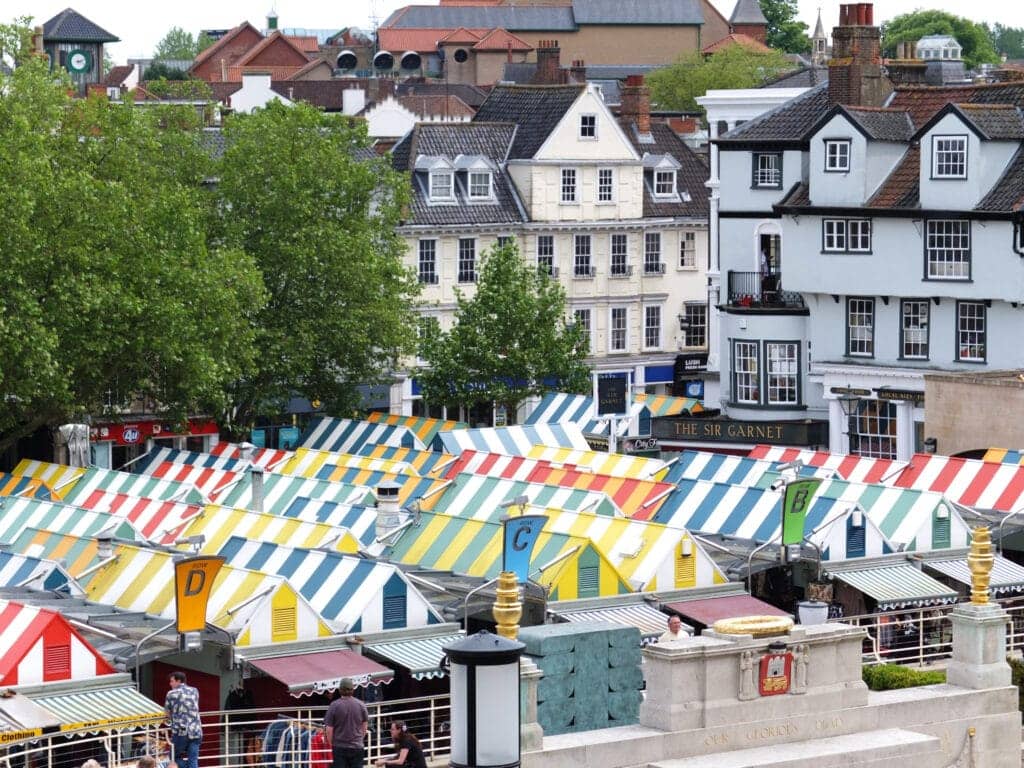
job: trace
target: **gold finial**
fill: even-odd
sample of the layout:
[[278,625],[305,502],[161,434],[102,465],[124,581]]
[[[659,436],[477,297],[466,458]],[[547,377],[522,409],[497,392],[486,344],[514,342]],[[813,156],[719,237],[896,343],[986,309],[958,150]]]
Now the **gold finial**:
[[978,526],[973,531],[973,537],[971,547],[967,556],[967,560],[972,580],[971,603],[975,605],[989,605],[989,593],[990,575],[994,559],[989,528],[985,526]]
[[496,623],[497,634],[506,638],[513,640],[517,639],[519,625],[518,623],[522,616],[522,604],[519,599],[519,592],[517,574],[512,571],[502,571],[498,578],[496,593],[496,598],[493,608],[493,613]]

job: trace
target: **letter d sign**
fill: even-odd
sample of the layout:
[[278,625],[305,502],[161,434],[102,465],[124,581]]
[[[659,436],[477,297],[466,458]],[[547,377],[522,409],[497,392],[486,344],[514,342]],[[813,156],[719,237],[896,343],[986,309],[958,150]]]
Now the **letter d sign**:
[[215,556],[196,556],[175,561],[175,585],[177,629],[179,633],[194,632],[201,632],[205,627],[208,600],[217,575],[226,558]]

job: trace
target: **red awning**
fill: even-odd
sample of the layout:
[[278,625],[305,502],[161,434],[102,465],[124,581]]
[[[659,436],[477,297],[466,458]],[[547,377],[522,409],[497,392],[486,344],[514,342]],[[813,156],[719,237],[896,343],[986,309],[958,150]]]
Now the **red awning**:
[[248,660],[249,664],[286,685],[290,694],[294,696],[308,695],[336,690],[342,678],[351,678],[357,687],[389,683],[395,675],[392,670],[366,657],[349,650],[331,650],[278,657]]
[[665,603],[663,607],[680,614],[684,617],[709,627],[719,620],[759,615],[782,616],[793,618],[790,614],[750,595],[742,594],[703,599]]

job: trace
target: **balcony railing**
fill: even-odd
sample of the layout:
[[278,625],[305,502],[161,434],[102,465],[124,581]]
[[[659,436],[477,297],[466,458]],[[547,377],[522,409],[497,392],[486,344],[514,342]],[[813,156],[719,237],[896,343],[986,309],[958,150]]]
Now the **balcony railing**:
[[782,276],[778,274],[763,275],[759,272],[742,272],[730,270],[727,273],[728,287],[728,306],[768,308],[801,308],[805,306],[802,297],[799,293],[782,290]]

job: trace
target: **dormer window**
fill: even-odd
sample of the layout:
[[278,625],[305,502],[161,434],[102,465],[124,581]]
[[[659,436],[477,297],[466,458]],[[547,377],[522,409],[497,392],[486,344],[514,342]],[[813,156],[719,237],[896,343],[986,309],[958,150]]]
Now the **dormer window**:
[[450,201],[454,199],[453,174],[451,170],[447,169],[432,170],[429,174],[429,196],[432,201]]
[[597,114],[580,114],[579,133],[580,139],[597,139]]
[[967,179],[966,165],[967,153],[967,136],[932,136],[932,179]]
[[658,197],[674,196],[676,189],[676,172],[673,168],[654,171],[654,194]]
[[850,140],[842,139],[830,139],[825,141],[825,166],[824,170],[827,172],[848,172],[850,169],[850,152],[851,144]]
[[469,198],[472,200],[479,200],[490,199],[492,196],[492,177],[490,171],[469,171],[468,178]]
[[759,153],[755,152],[752,156],[752,173],[753,179],[752,188],[761,188],[782,189],[782,154],[775,152],[765,152]]

